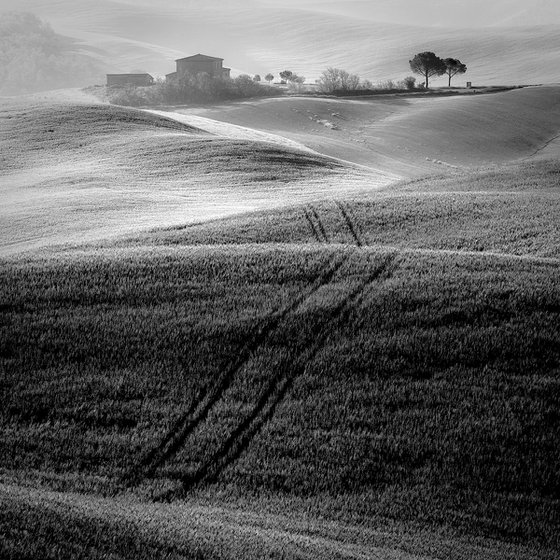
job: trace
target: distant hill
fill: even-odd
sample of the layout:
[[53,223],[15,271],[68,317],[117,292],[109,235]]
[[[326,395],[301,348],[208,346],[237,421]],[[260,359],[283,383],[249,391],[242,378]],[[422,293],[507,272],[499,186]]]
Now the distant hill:
[[[182,55],[202,52],[226,58],[227,64],[238,71],[263,74],[270,71],[277,76],[282,69],[289,68],[314,81],[327,66],[343,67],[375,82],[401,78],[409,74],[408,60],[419,51],[432,50],[441,55],[459,58],[468,65],[468,73],[459,80],[488,85],[506,84],[548,83],[560,81],[560,16],[557,4],[542,2],[530,7],[518,1],[490,3],[479,2],[467,12],[464,7],[441,5],[441,9],[419,10],[420,4],[402,1],[395,3],[381,2],[374,11],[366,2],[316,3],[232,2],[148,2],[65,0],[53,4],[44,0],[2,0],[0,8],[28,10],[48,19],[56,31],[79,40],[83,48],[105,65],[107,71],[129,71],[140,68],[161,75],[173,70],[173,59]],[[444,79],[434,81],[434,85],[445,85]]]
[[560,126],[559,87],[520,88],[496,94],[417,98],[382,97],[367,101],[314,98],[277,98],[238,103],[220,107],[183,109],[183,113],[151,113],[83,100],[53,102],[60,92],[4,102],[0,118],[0,193],[5,203],[0,210],[0,255],[31,248],[117,236],[155,227],[168,227],[337,196],[376,190],[401,178],[440,173],[460,174],[461,169],[516,161],[542,155],[557,157]]
[[187,123],[200,127],[196,118],[200,116],[283,136],[325,154],[402,176],[412,177],[451,167],[470,167],[507,162],[542,154],[546,147],[549,156],[557,157],[560,126],[560,89],[556,85],[518,89],[490,94],[415,97],[381,96],[371,99],[298,98],[284,97],[221,106],[177,109],[183,113]]
[[74,40],[55,33],[50,26],[31,13],[14,12],[0,14],[0,94],[27,93],[49,89],[78,86],[97,81],[103,74],[102,63],[83,53]]

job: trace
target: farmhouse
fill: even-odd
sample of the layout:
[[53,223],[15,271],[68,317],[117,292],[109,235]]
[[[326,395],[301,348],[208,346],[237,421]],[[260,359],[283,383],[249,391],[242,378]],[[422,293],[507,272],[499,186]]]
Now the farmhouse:
[[223,59],[200,54],[195,55],[176,60],[176,71],[166,75],[167,80],[172,80],[187,73],[194,74],[205,73],[213,77],[220,77],[229,78],[230,76],[231,68],[223,68]]
[[123,87],[128,85],[139,86],[151,86],[154,82],[154,78],[150,75],[146,73],[141,74],[107,74],[107,86],[112,86]]

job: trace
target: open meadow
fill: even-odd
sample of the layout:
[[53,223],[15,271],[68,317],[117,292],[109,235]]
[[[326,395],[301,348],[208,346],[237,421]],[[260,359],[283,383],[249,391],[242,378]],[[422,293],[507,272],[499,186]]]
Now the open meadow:
[[[158,113],[110,106],[87,99],[3,103],[0,114],[2,215],[0,259],[0,558],[368,559],[553,560],[560,554],[560,163],[560,88],[551,86],[462,98],[346,100],[292,98]],[[324,126],[325,119],[338,119],[335,129]]]

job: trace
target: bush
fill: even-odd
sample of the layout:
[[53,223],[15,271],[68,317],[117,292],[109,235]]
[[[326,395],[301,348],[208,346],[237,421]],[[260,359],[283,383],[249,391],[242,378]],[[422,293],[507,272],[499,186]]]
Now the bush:
[[123,88],[121,87],[115,87],[107,88],[107,96],[110,103],[117,105],[138,107],[151,104],[150,101],[151,95],[145,90],[152,89],[147,87],[140,87],[129,85]]
[[403,85],[403,89],[411,90],[415,90],[416,78],[412,76],[408,76],[399,83]]
[[345,70],[331,67],[328,67],[323,73],[317,82],[320,91],[324,93],[329,93],[351,91],[360,89],[360,77],[355,74],[351,74]]
[[288,87],[288,91],[292,93],[301,93],[306,90],[304,85],[306,77],[295,74],[292,74],[288,82],[289,83]]

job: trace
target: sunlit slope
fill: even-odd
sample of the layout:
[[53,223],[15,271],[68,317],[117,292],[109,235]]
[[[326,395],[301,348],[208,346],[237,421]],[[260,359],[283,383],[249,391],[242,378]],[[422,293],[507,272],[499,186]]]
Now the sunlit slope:
[[237,212],[282,205],[321,194],[335,188],[363,188],[361,172],[315,154],[269,143],[215,136],[157,115],[105,105],[42,104],[30,105],[17,103],[4,107],[0,115],[2,125],[0,134],[2,209],[2,251],[13,252],[25,248],[65,242],[77,242],[160,225],[168,225],[232,214]]
[[[370,166],[403,176],[413,176],[449,166],[470,167],[505,162],[536,155],[560,134],[560,86],[536,87],[491,94],[430,98],[403,98],[387,97],[365,100],[343,99],[282,98],[238,103],[227,106],[180,110],[187,115],[193,114],[275,133],[304,144],[322,153]],[[548,145],[547,157],[560,155],[560,149],[555,145]]]
[[423,252],[473,253],[510,255],[525,258],[560,259],[560,231],[557,217],[560,210],[560,188],[558,183],[559,161],[545,161],[492,171],[446,176],[399,184],[371,194],[363,192],[358,198],[333,197],[327,200],[276,211],[254,213],[229,219],[151,232],[135,238],[121,241],[120,246],[151,244],[160,245],[303,243],[352,243]]
[[[174,69],[173,58],[199,52],[225,57],[229,66],[250,73],[277,73],[287,67],[314,80],[328,66],[342,67],[375,81],[401,78],[410,73],[408,61],[417,52],[429,50],[464,60],[469,67],[468,76],[458,78],[458,82],[470,81],[480,84],[550,83],[560,81],[560,36],[557,19],[545,19],[546,26],[482,28],[493,21],[483,18],[484,24],[472,25],[459,17],[441,27],[427,27],[425,19],[401,18],[404,25],[384,22],[383,11],[366,18],[357,10],[347,9],[343,17],[324,10],[307,11],[298,6],[256,2],[187,2],[136,3],[103,0],[93,3],[86,0],[63,0],[54,4],[45,0],[3,0],[2,6],[11,9],[34,11],[50,20],[57,31],[81,40],[85,48],[107,64],[108,69],[123,71],[142,69],[163,75]],[[527,25],[535,20],[526,17],[522,23],[519,11],[504,10],[499,17],[506,23],[508,13],[515,24]],[[430,18],[429,26],[436,22],[438,18]]]

